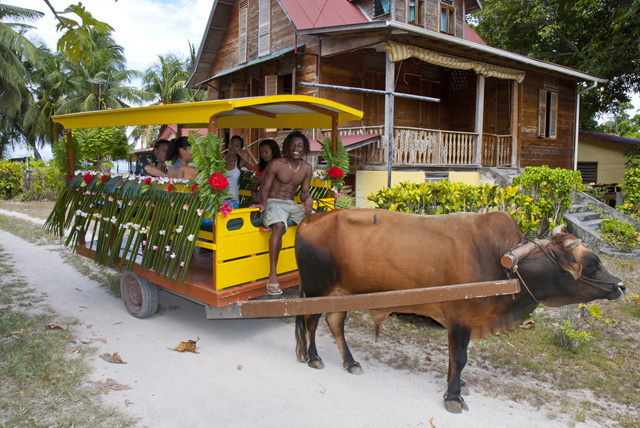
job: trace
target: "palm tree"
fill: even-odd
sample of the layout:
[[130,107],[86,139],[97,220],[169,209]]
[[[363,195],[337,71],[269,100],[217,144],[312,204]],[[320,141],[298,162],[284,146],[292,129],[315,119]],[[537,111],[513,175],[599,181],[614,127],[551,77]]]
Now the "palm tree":
[[64,53],[51,53],[45,46],[41,47],[43,61],[38,69],[33,70],[30,79],[31,86],[30,90],[34,97],[34,101],[25,111],[22,123],[25,137],[34,148],[38,142],[41,148],[44,144],[54,144],[62,135],[63,130],[61,125],[53,122],[51,118],[56,112],[57,107],[65,103],[64,97],[72,91],[73,87],[70,76],[73,67],[68,61]]
[[73,93],[68,96],[66,101],[58,108],[57,113],[66,113],[110,109],[116,109],[129,107],[131,103],[140,103],[151,98],[145,91],[126,85],[129,81],[140,75],[138,71],[126,69],[126,65],[123,48],[115,43],[112,37],[104,33],[94,32],[92,36],[96,44],[97,50],[93,53],[91,63],[83,66],[76,66],[73,71],[71,77],[74,87]]
[[145,72],[142,77],[143,89],[154,96],[156,100],[156,104],[170,104],[184,102],[190,100],[190,95],[188,90],[185,86],[188,75],[183,62],[181,58],[172,53],[162,55],[158,55],[158,61],[153,63]]
[[27,94],[25,77],[27,73],[25,62],[36,64],[40,61],[37,48],[24,36],[24,32],[34,27],[22,22],[10,22],[14,21],[33,21],[44,15],[40,12],[11,5],[0,4],[0,105],[2,109],[2,114],[13,114],[19,109],[24,98]]

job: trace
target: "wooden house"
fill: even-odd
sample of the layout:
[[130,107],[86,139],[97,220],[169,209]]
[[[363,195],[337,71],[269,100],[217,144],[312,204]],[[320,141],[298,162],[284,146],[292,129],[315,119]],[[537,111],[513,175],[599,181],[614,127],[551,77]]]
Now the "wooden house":
[[[344,124],[339,131],[342,136],[352,136],[348,149],[352,162],[352,171],[358,171],[356,182],[368,175],[382,174],[389,185],[397,174],[415,174],[418,181],[425,181],[425,173],[439,174],[447,178],[451,173],[468,174],[473,182],[483,167],[519,167],[544,165],[574,169],[577,135],[578,96],[582,85],[592,86],[605,80],[583,72],[488,46],[466,24],[465,17],[482,9],[479,0],[215,0],[199,50],[195,68],[187,83],[187,87],[207,89],[209,99],[295,93],[324,97],[364,111],[363,120]],[[282,139],[287,130],[246,131],[232,130],[253,141],[266,136]],[[328,130],[309,130],[309,137],[323,139]]]

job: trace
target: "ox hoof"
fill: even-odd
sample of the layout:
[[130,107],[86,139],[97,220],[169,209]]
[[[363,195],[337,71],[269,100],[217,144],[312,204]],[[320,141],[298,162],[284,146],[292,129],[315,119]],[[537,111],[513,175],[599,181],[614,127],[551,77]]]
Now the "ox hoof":
[[355,362],[351,365],[346,365],[345,367],[350,374],[360,375],[363,374],[363,370],[361,366],[358,362]]
[[322,369],[326,366],[325,365],[321,359],[319,357],[317,360],[313,360],[308,362],[309,367],[317,369]]
[[463,411],[461,410],[469,411],[468,407],[462,398],[461,397],[456,400],[445,400],[445,407],[448,412],[455,414],[459,414]]

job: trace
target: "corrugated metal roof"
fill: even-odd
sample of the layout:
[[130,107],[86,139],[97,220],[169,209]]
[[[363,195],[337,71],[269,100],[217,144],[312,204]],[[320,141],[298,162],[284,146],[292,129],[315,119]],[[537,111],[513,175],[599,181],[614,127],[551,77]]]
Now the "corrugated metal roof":
[[629,138],[598,132],[579,130],[579,139],[592,139],[604,142],[609,143],[626,146],[635,146],[640,145],[640,140],[636,139]]
[[[356,135],[340,136],[340,139],[344,147],[347,152],[368,144],[378,141],[382,138],[380,134],[362,134],[360,135]],[[313,153],[322,153],[322,146],[319,140],[310,140],[310,151]]]
[[486,42],[481,38],[469,24],[465,22],[464,25],[465,30],[464,35],[464,39],[468,41],[476,43],[487,46]]
[[342,0],[304,0],[304,2],[299,0],[279,0],[282,6],[297,29],[305,29],[321,27],[368,22],[366,17],[355,5],[348,1]]

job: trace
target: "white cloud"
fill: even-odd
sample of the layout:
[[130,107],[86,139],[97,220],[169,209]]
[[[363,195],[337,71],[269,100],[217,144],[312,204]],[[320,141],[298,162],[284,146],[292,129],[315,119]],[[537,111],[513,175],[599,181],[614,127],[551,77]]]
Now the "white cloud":
[[[128,68],[143,71],[155,61],[158,55],[174,52],[186,56],[188,52],[188,40],[198,49],[212,6],[212,0],[118,0],[84,0],[82,3],[95,18],[111,25],[115,29],[113,36],[117,43],[124,47]],[[43,0],[6,0],[5,4],[12,4],[44,12],[46,16],[32,24],[37,28],[37,35],[46,43],[49,48],[54,49],[60,34],[55,31],[56,22],[52,13]],[[51,4],[59,11],[76,2],[76,0],[51,0]]]

